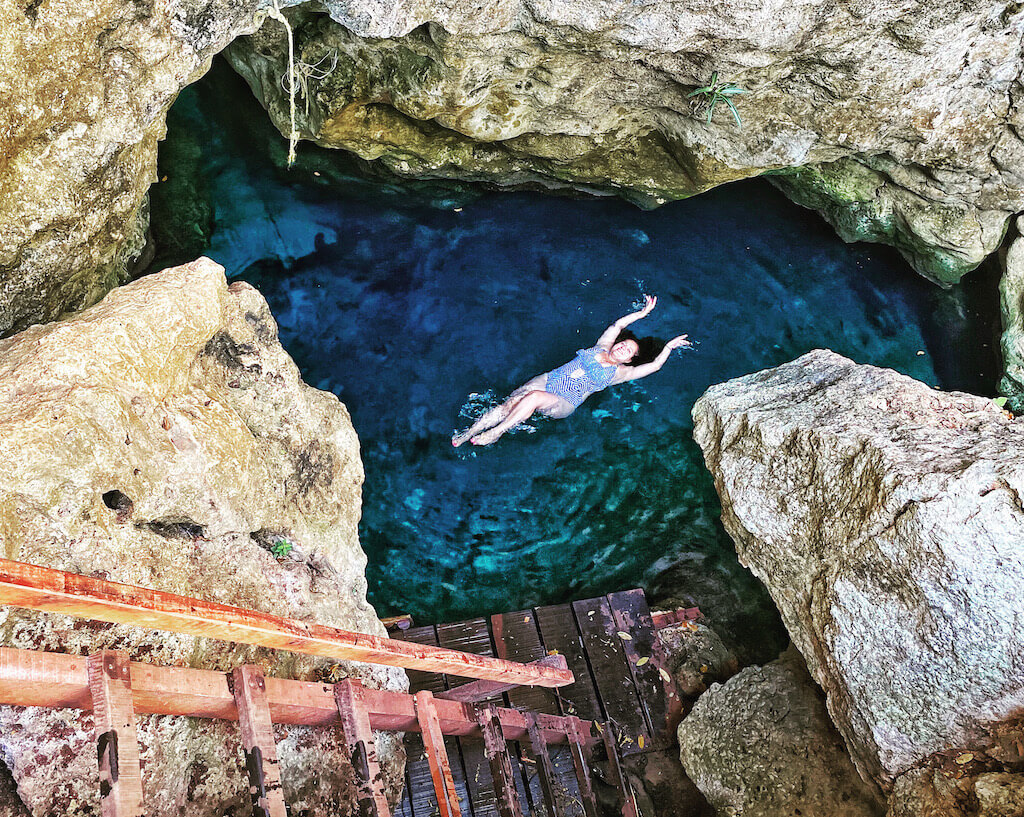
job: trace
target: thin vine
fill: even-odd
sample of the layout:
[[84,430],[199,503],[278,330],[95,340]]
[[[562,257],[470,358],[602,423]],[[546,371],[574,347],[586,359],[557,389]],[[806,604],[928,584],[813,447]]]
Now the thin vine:
[[288,21],[282,13],[278,0],[273,0],[273,8],[268,10],[268,15],[283,24],[287,32],[288,48],[289,106],[290,118],[289,151],[287,165],[290,170],[296,159],[296,148],[299,137],[296,125],[295,84],[296,80],[293,31]]

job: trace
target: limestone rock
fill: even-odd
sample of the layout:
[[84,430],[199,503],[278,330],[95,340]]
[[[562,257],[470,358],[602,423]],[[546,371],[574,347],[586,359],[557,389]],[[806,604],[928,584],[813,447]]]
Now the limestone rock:
[[987,773],[963,778],[931,767],[913,770],[897,779],[889,799],[886,817],[994,817],[1020,817],[1024,812],[1024,775],[1005,773]]
[[[115,289],[99,304],[64,322],[36,326],[0,343],[0,543],[7,558],[374,634],[385,631],[365,599],[364,558],[357,539],[362,473],[357,440],[347,412],[333,395],[307,387],[278,341],[276,325],[262,296],[246,283],[226,284],[222,267],[203,259]],[[142,717],[139,722],[148,815],[215,815],[249,813],[236,724],[171,717]],[[227,670],[242,663],[257,663],[269,674],[315,681],[328,661],[295,654],[5,608],[0,614],[0,640],[6,646],[87,654],[103,647],[125,650],[136,660]],[[0,708],[0,754],[11,767],[21,797],[35,816],[88,814],[96,807],[95,755],[85,712]],[[277,727],[286,799],[295,808],[326,815],[351,814],[351,768],[333,733],[302,727]],[[359,675],[370,685],[405,688],[402,671],[350,664],[333,671]],[[388,737],[380,742],[389,786],[397,792],[403,757],[400,743]],[[289,555],[278,560],[268,550],[281,540],[293,545]]]
[[31,2],[0,3],[0,100],[0,260],[0,336],[95,302],[111,287],[126,280],[145,243],[148,221],[146,193],[156,176],[157,140],[164,136],[165,113],[180,89],[207,71],[211,57],[237,36],[257,29],[259,0],[170,0],[161,3],[108,0]]
[[1024,775],[1016,774],[986,774],[978,777],[974,783],[974,790],[979,806],[979,817],[1018,817],[1024,813]]
[[1024,216],[1016,220],[1015,233],[1002,259],[1003,274],[1000,280],[1000,294],[1003,331],[1001,338],[1001,348],[1004,373],[999,385],[999,391],[1009,398],[1008,407],[1016,413],[1024,413]]
[[[304,138],[357,152],[408,176],[478,179],[500,184],[617,193],[649,206],[760,173],[798,169],[777,182],[796,199],[821,210],[845,237],[892,242],[927,277],[952,282],[995,248],[1009,216],[1024,209],[1024,111],[1021,82],[1024,11],[1016,4],[849,0],[842,4],[768,2],[737,7],[656,0],[639,4],[513,0],[484,4],[408,1],[384,5],[370,0],[331,0],[295,10],[298,127]],[[169,0],[164,3],[33,1],[0,5],[0,54],[9,69],[0,78],[0,197],[0,335],[87,305],[128,276],[146,244],[146,190],[155,179],[156,142],[164,132],[164,113],[181,88],[204,73],[211,57],[238,37],[258,30],[268,0]],[[289,133],[284,28],[272,20],[252,42],[232,48],[232,57],[284,133]],[[750,92],[736,98],[741,126],[721,103],[710,118],[710,95],[689,96],[714,76]]]
[[[316,11],[306,5],[290,13],[297,46],[297,124],[302,137],[378,160],[404,176],[480,179],[503,185],[580,189],[616,193],[648,205],[691,195],[734,179],[793,169],[776,180],[795,199],[823,212],[844,238],[890,242],[924,275],[944,283],[954,281],[997,247],[1008,217],[1024,208],[1023,85],[1024,9],[999,3],[870,3],[854,0],[838,5],[773,2],[731,7],[656,0],[641,5],[520,0],[491,4],[407,3],[383,15],[374,8],[329,0]],[[266,25],[256,35],[233,44],[228,53],[284,134],[290,131],[287,50],[282,26]],[[714,76],[750,92],[733,97],[742,123],[738,126],[723,102],[710,118],[709,94],[689,96]]]
[[658,637],[665,654],[665,667],[682,695],[695,698],[704,692],[710,683],[726,681],[739,670],[738,662],[713,629],[701,623],[686,623],[658,630]]
[[842,741],[829,720],[823,702],[799,655],[791,652],[763,667],[748,667],[722,685],[714,684],[698,701],[678,729],[682,766],[721,817],[780,817],[799,814],[809,817],[876,817],[884,811],[876,794],[860,780],[844,749]]
[[827,697],[828,709],[861,773],[887,788],[894,778],[937,751],[977,743],[1024,706],[1024,639],[1016,623],[1024,584],[1024,507],[1024,448],[1019,427],[989,400],[960,393],[942,394],[895,372],[857,364],[829,351],[814,351],[788,364],[711,387],[694,406],[695,432],[723,503],[723,519],[742,561],[766,584],[794,641]]
[[959,781],[952,775],[930,768],[912,769],[895,780],[889,797],[886,817],[963,817],[967,814],[970,793],[969,782]]

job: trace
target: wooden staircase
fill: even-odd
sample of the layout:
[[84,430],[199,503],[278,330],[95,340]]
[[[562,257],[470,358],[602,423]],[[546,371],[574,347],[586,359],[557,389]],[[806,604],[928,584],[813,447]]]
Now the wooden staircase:
[[274,722],[336,728],[357,770],[359,817],[391,817],[373,739],[374,730],[408,733],[407,793],[395,814],[404,817],[489,817],[521,817],[529,809],[555,817],[600,817],[591,769],[596,751],[604,753],[605,776],[617,791],[617,811],[628,817],[638,813],[620,764],[620,754],[662,747],[670,731],[671,715],[658,665],[656,622],[639,590],[563,606],[500,614],[486,620],[405,630],[398,638],[386,639],[0,559],[0,604],[333,657],[408,668],[412,694],[366,688],[355,678],[328,684],[265,677],[257,666],[242,666],[229,673],[132,662],[126,654],[107,650],[88,657],[0,648],[0,704],[78,709],[94,713],[101,809],[104,817],[134,817],[145,813],[134,715],[167,714],[239,721],[254,817],[287,817],[273,733]]

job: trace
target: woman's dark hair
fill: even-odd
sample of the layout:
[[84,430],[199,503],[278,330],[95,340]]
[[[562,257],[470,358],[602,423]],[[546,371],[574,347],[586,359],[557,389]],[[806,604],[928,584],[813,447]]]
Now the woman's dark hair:
[[633,366],[639,366],[653,361],[665,346],[665,341],[654,337],[638,337],[628,329],[622,329],[616,339],[615,343],[632,340],[638,344],[638,351],[633,358],[622,365]]

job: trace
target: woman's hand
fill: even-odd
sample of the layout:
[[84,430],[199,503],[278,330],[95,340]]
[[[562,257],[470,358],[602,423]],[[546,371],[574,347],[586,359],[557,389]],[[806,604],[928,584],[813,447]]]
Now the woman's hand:
[[631,314],[631,316],[637,320],[647,316],[654,308],[657,302],[656,296],[648,295],[644,294],[645,304],[643,308]]
[[673,338],[665,344],[665,348],[671,350],[682,347],[691,347],[693,346],[692,342],[688,340],[688,334],[684,334]]

